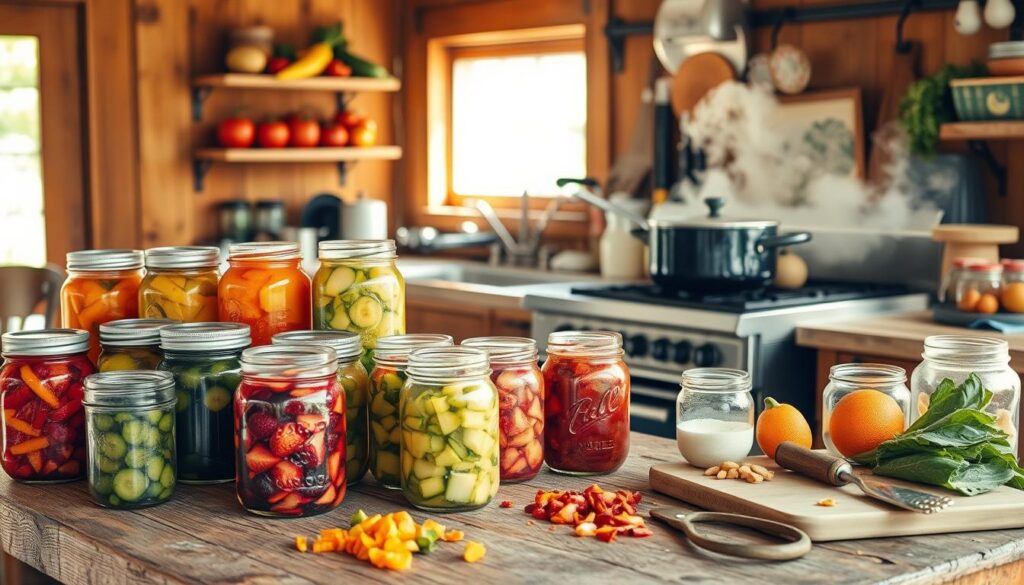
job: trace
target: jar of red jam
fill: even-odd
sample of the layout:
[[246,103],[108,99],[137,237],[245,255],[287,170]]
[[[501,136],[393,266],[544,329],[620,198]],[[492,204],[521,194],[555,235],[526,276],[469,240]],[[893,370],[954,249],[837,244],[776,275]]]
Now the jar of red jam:
[[499,390],[500,475],[502,483],[518,482],[533,478],[543,465],[543,439],[544,419],[543,412],[544,382],[537,362],[538,354],[536,342],[532,339],[517,337],[479,337],[464,340],[461,345],[483,349],[490,355],[491,379]]
[[293,517],[308,516],[327,512],[340,504],[346,493],[345,452],[345,418],[331,416],[331,405],[336,403],[342,390],[336,376],[338,367],[336,352],[328,347],[271,345],[249,348],[241,353],[242,380],[235,398],[235,421],[237,444],[236,487],[238,499],[245,509],[257,515]]
[[630,433],[629,401],[630,395],[630,381],[629,370],[623,359],[622,338],[618,333],[599,331],[564,331],[550,334],[547,346],[547,359],[542,369],[545,388],[545,461],[552,470],[561,473],[579,475],[610,473],[619,468],[628,456]]
[[96,371],[86,354],[89,350],[89,332],[68,328],[4,333],[2,337],[3,366],[0,370],[0,398],[2,433],[2,468],[13,479],[26,482],[55,482],[76,480],[84,476],[85,450],[85,422],[82,404],[84,394],[83,379]]

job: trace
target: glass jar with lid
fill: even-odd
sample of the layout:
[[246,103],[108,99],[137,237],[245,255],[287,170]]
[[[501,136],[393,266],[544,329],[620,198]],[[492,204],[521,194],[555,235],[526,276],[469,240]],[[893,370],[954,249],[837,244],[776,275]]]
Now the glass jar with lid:
[[501,453],[500,466],[501,482],[506,483],[522,481],[533,478],[541,469],[543,462],[543,434],[544,424],[543,401],[544,392],[543,379],[538,363],[538,352],[536,342],[530,338],[493,336],[472,338],[462,341],[462,346],[478,348],[488,352],[492,371],[491,378],[499,392],[500,448]]
[[252,346],[270,345],[273,334],[286,331],[311,329],[310,279],[299,267],[301,259],[298,244],[291,242],[253,242],[255,243],[232,244],[229,249],[229,267],[221,279],[218,287],[219,321],[244,323],[251,328]]
[[397,489],[401,488],[401,433],[399,411],[401,390],[407,381],[406,369],[411,352],[422,347],[441,347],[454,345],[453,337],[442,334],[410,334],[389,336],[380,338],[373,356],[375,364],[370,376],[370,470],[377,482],[386,488]]
[[726,368],[693,368],[683,372],[677,402],[676,436],[678,449],[683,457],[692,465],[703,468],[718,466],[727,461],[740,461],[748,455],[753,444],[754,434],[754,402],[751,395],[752,384],[750,374],[742,370]]
[[945,273],[940,283],[938,294],[938,299],[940,303],[954,302],[956,295],[956,285],[966,272],[968,266],[975,264],[983,264],[986,260],[976,257],[958,257],[953,259],[949,269]]
[[104,507],[123,509],[147,507],[165,502],[172,496],[176,484],[175,427],[174,405],[176,401],[173,378],[169,372],[140,370],[110,371],[92,375],[85,380],[85,409],[89,441],[88,470],[89,491],[96,503]]
[[250,331],[247,325],[236,323],[183,323],[165,326],[160,330],[161,348],[165,356],[158,369],[173,374],[177,399],[176,410],[176,437],[179,479],[183,483],[212,483],[227,482],[235,479],[235,451],[234,418],[231,406],[240,381],[240,354],[250,343]]
[[542,368],[545,386],[545,460],[552,471],[575,475],[608,474],[619,468],[628,456],[630,440],[630,373],[623,358],[622,339],[618,333],[606,331],[563,331],[550,334],[546,351],[548,358]]
[[100,331],[101,352],[97,361],[97,366],[100,372],[123,370],[156,370],[162,359],[162,353],[160,349],[160,329],[175,322],[165,319],[125,319],[101,324]]
[[461,511],[477,509],[488,504],[497,492],[500,483],[499,460],[499,430],[498,391],[491,380],[487,353],[481,349],[468,347],[426,347],[410,353],[407,371],[409,377],[401,393],[400,409],[401,429],[401,487],[408,501],[418,508],[430,511]]
[[105,322],[138,317],[138,290],[143,277],[144,256],[142,250],[110,249],[77,251],[68,253],[66,257],[68,275],[61,289],[61,314],[63,327],[88,331],[90,335],[89,357],[95,363],[99,355],[99,326]]
[[25,482],[58,482],[83,478],[86,459],[85,440],[85,420],[82,406],[84,378],[94,373],[95,369],[87,354],[89,347],[89,334],[81,330],[63,329],[6,332],[2,336],[3,365],[0,369],[0,439],[2,443],[2,469],[13,479]]
[[997,263],[980,263],[967,266],[966,271],[959,279],[956,285],[956,303],[959,310],[966,312],[974,312],[990,314],[998,311],[1001,296],[1003,267]]
[[361,336],[364,352],[363,363],[368,371],[373,369],[372,352],[381,337],[404,334],[406,329],[405,310],[405,281],[396,266],[396,248],[394,240],[338,240],[319,242],[320,267],[313,278],[314,303],[314,329],[328,329],[354,332]]
[[168,319],[180,322],[212,322],[218,319],[218,306],[217,301],[219,248],[206,246],[154,247],[145,251],[146,275],[141,284],[139,305],[140,315],[147,318]]
[[1001,294],[1001,303],[1004,310],[1015,313],[1024,313],[1024,259],[1005,259],[1001,261],[1003,268],[1003,284]]
[[910,392],[906,385],[906,373],[904,369],[893,365],[870,363],[835,364],[830,370],[829,382],[823,392],[822,407],[822,438],[827,449],[838,456],[850,458],[873,449],[881,442],[892,438],[905,430],[910,422]]
[[327,438],[331,436],[340,437],[344,418],[330,416],[342,390],[337,379],[338,361],[334,350],[329,347],[290,345],[272,345],[250,348],[242,352],[242,381],[235,398],[236,456],[236,488],[239,501],[246,510],[257,515],[287,517],[309,516],[330,511],[338,506],[346,495],[345,444],[339,440],[335,445]]
[[331,406],[331,417],[334,422],[334,433],[327,437],[329,446],[337,445],[343,435],[345,446],[345,472],[347,484],[351,485],[361,480],[369,467],[369,428],[368,423],[369,377],[361,362],[362,346],[358,335],[350,332],[330,331],[296,331],[276,334],[272,339],[273,345],[305,345],[331,347],[338,357],[337,379],[344,393],[338,393]]
[[986,412],[996,417],[996,425],[1009,435],[1010,442],[1016,452],[1019,423],[1019,404],[1021,388],[1020,376],[1009,366],[1010,357],[1008,341],[991,337],[951,335],[928,336],[924,343],[923,361],[914,369],[911,378],[912,397],[911,404],[911,421],[915,420],[927,411],[931,396],[943,380],[948,378],[958,385],[963,383],[972,372],[979,377],[984,387],[992,392],[992,398],[985,408]]

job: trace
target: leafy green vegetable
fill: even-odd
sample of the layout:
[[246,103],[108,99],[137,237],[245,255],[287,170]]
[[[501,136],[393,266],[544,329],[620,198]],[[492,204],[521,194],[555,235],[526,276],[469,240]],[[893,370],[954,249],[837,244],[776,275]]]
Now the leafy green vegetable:
[[1007,434],[995,426],[995,418],[981,410],[991,401],[992,393],[984,388],[979,378],[973,374],[958,387],[949,379],[943,380],[931,396],[928,410],[903,433],[879,445],[875,450],[855,456],[854,461],[871,467],[876,474],[944,487],[969,496],[984,493],[1004,484],[1024,491],[1024,473],[1011,449]]
[[900,102],[900,120],[910,139],[910,147],[913,154],[924,156],[933,156],[937,150],[940,124],[956,120],[949,82],[953,79],[968,77],[977,77],[985,74],[985,66],[978,64],[963,66],[947,64],[934,74],[916,81],[910,85],[906,94]]

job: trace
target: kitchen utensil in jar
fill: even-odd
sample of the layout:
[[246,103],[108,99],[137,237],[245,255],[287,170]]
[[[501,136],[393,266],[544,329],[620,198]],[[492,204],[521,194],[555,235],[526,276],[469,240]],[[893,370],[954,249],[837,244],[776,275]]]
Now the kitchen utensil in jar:
[[[812,542],[808,535],[796,527],[783,523],[737,514],[714,512],[696,512],[674,507],[652,508],[650,515],[685,533],[690,542],[697,547],[716,553],[743,558],[771,561],[791,560],[801,557],[811,550]],[[715,539],[697,532],[695,524],[708,523],[723,524],[750,529],[783,541],[778,544],[767,544],[745,543]]]
[[940,511],[953,504],[952,498],[912,489],[897,486],[891,483],[865,478],[854,473],[852,466],[847,460],[832,455],[824,451],[813,451],[787,441],[780,444],[776,451],[775,460],[780,466],[819,481],[836,486],[841,486],[851,483],[855,484],[868,496],[904,509],[925,514],[929,514]]

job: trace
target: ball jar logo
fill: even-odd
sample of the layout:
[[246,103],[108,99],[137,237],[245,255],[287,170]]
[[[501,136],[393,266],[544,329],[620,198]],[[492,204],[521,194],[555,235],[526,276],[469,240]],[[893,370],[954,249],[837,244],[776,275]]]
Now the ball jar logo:
[[579,388],[585,384],[581,381],[576,384],[576,399],[570,406],[569,433],[575,435],[587,431],[597,423],[609,418],[621,408],[624,403],[624,395],[623,388],[619,383],[603,381],[592,385],[586,384],[591,387],[604,387],[604,391],[597,390],[586,396],[579,397]]

